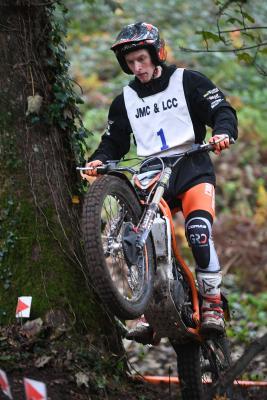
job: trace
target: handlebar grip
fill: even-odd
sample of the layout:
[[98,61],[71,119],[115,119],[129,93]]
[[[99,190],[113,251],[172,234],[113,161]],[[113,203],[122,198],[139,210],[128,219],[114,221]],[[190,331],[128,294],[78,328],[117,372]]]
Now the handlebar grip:
[[[214,149],[214,144],[210,143],[212,144],[208,144],[206,148],[207,151],[213,151]],[[229,143],[232,144],[236,143],[235,142],[235,139],[231,137],[229,139]]]
[[100,166],[95,168],[97,172],[97,174],[101,175],[106,173],[108,170],[108,165],[102,165]]

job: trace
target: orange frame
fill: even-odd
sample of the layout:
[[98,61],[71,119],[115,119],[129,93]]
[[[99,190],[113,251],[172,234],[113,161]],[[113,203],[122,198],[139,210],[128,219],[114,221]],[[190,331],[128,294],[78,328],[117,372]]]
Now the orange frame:
[[191,290],[192,296],[193,315],[193,319],[197,326],[196,328],[192,328],[188,327],[188,331],[195,335],[199,336],[200,318],[200,312],[199,307],[198,294],[193,274],[186,263],[182,257],[178,248],[175,236],[174,224],[173,223],[171,211],[166,201],[162,198],[159,203],[159,207],[163,215],[168,218],[170,222],[171,232],[171,237],[172,249],[175,257],[181,266]]

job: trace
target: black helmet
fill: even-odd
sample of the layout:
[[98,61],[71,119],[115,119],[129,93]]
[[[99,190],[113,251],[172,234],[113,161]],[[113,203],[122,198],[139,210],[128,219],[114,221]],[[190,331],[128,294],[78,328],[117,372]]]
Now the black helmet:
[[111,48],[114,52],[118,60],[120,65],[124,72],[128,74],[132,74],[125,60],[125,55],[130,52],[144,48],[148,50],[150,54],[152,62],[156,66],[161,64],[165,61],[166,57],[166,53],[165,48],[164,41],[160,39],[159,34],[158,28],[150,24],[143,22],[139,22],[137,23],[128,25],[124,27],[117,37],[115,42]]

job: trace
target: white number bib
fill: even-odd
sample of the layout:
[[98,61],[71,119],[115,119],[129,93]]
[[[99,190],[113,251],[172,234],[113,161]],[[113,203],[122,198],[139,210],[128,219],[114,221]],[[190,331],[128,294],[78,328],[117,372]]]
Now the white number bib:
[[128,86],[124,87],[123,91],[125,104],[128,116],[137,144],[137,152],[138,156],[147,156],[158,153],[167,151],[170,149],[179,147],[183,148],[194,143],[195,137],[193,126],[185,98],[182,81],[184,69],[177,69],[171,76],[168,87],[163,91],[154,95],[141,99],[133,89]]

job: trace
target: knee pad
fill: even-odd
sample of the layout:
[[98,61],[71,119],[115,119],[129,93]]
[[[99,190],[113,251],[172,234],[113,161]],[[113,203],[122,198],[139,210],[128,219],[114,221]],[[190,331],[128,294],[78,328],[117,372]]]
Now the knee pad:
[[185,227],[186,235],[188,242],[189,246],[192,248],[192,252],[198,268],[199,270],[218,271],[220,268],[218,258],[215,250],[214,245],[212,238],[212,227],[210,222],[207,218],[201,217],[192,217],[187,220]]

